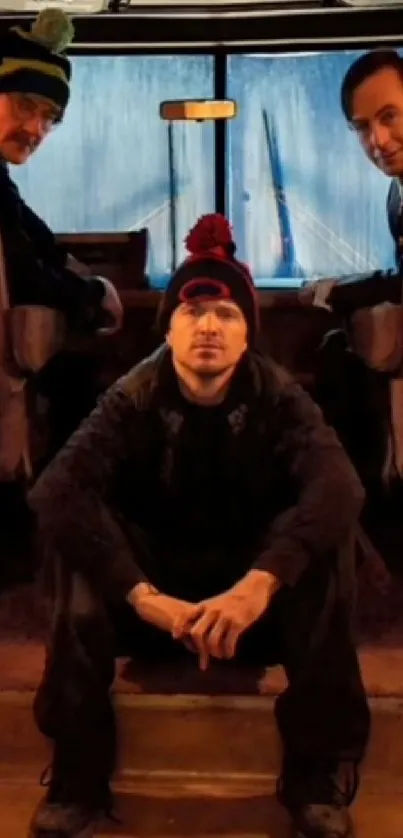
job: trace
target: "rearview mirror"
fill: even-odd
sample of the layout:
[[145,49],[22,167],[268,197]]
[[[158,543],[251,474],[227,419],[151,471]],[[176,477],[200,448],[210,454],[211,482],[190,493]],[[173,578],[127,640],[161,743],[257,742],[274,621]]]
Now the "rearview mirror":
[[237,103],[232,100],[179,100],[165,101],[160,104],[160,116],[163,120],[171,122],[176,121],[211,121],[231,119],[237,116]]
[[[171,254],[171,274],[175,272],[177,264],[177,225],[176,221],[177,211],[177,181],[175,164],[174,141],[176,129],[173,123],[186,121],[195,122],[213,121],[217,122],[232,119],[237,116],[238,111],[237,104],[234,100],[202,99],[192,100],[171,100],[161,102],[159,111],[161,119],[167,122],[168,157],[169,169],[169,202],[170,224]],[[225,125],[221,126],[225,129]]]

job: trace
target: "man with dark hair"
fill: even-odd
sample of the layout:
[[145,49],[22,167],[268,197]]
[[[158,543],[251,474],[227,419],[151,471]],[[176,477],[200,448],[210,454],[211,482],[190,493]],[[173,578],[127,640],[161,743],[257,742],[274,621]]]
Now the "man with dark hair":
[[395,50],[376,50],[364,54],[353,63],[345,75],[341,89],[341,107],[351,129],[355,131],[366,155],[380,170],[393,179],[390,186],[387,202],[387,213],[390,230],[395,242],[395,258],[398,273],[377,271],[368,275],[357,275],[322,280],[308,285],[301,293],[301,299],[306,302],[314,301],[319,305],[326,305],[340,315],[348,315],[357,309],[376,305],[382,302],[400,303],[402,298],[403,238],[402,199],[403,159],[403,60]]
[[42,476],[30,495],[45,545],[55,611],[44,676],[35,701],[35,716],[41,731],[55,741],[49,792],[34,816],[30,838],[78,838],[110,801],[109,785],[115,762],[116,736],[110,695],[117,641],[124,644],[126,653],[197,654],[203,670],[212,658],[228,659],[253,652],[264,663],[283,662],[290,683],[276,703],[276,716],[285,749],[278,796],[291,813],[301,838],[349,838],[353,834],[348,808],[357,791],[358,769],[367,745],[370,717],[351,634],[355,552],[348,547],[364,499],[360,482],[337,439],[308,395],[282,370],[253,351],[258,328],[257,305],[252,278],[246,266],[235,259],[230,227],[222,216],[203,217],[186,239],[190,255],[172,277],[163,298],[158,317],[165,345],[116,383]]
[[401,56],[395,50],[387,49],[377,49],[366,53],[355,60],[346,73],[343,80],[341,90],[341,104],[344,115],[348,122],[352,121],[354,113],[354,95],[360,86],[375,75],[386,70],[394,70],[403,79],[403,64]]
[[[376,271],[372,273],[319,280],[311,283],[299,293],[302,302],[326,307],[344,320],[347,332],[331,332],[326,338],[317,357],[316,396],[328,420],[336,429],[369,491],[369,498],[383,498],[385,484],[394,489],[393,495],[401,509],[401,483],[403,476],[403,431],[402,416],[403,382],[401,376],[403,360],[402,320],[399,309],[386,303],[401,305],[403,296],[403,216],[402,211],[403,167],[403,60],[394,50],[376,50],[359,57],[347,71],[341,87],[341,107],[350,127],[355,132],[368,159],[392,179],[387,200],[388,223],[395,243],[396,271]],[[392,495],[389,490],[387,509],[381,514],[389,515]]]

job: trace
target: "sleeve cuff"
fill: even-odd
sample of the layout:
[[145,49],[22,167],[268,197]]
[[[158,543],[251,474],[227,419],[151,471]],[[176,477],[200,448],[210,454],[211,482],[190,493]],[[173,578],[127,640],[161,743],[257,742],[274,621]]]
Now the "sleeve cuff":
[[115,571],[112,579],[105,580],[106,584],[105,586],[108,593],[116,601],[125,600],[132,589],[141,582],[149,582],[148,578],[134,562],[130,562]]
[[273,575],[284,585],[290,587],[294,587],[307,567],[310,561],[310,556],[304,549],[299,546],[294,545],[290,546],[283,545],[278,547],[272,547],[260,554],[253,565],[253,569],[263,570]]
[[89,277],[84,279],[89,297],[95,302],[100,302],[104,298],[106,291],[106,286],[101,277],[94,276]]

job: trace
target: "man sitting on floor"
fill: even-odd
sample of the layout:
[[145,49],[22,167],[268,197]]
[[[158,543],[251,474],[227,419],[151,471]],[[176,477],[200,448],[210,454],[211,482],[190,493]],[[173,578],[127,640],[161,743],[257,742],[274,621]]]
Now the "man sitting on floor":
[[253,283],[247,267],[235,259],[230,229],[224,217],[204,216],[186,238],[190,255],[171,278],[158,315],[165,345],[115,384],[39,480],[31,495],[46,549],[55,611],[44,676],[35,701],[35,714],[40,730],[55,741],[49,791],[34,816],[30,834],[36,838],[74,838],[111,806],[109,784],[115,766],[116,736],[111,696],[117,635],[135,655],[164,654],[176,649],[185,655],[197,654],[203,670],[214,660],[253,654],[264,663],[282,662],[290,684],[276,702],[276,716],[285,749],[278,797],[291,812],[301,837],[339,838],[352,835],[348,808],[357,790],[357,768],[365,752],[371,722],[350,629],[354,574],[352,550],[346,549],[363,503],[363,489],[337,438],[307,394],[281,369],[252,350],[259,325]]

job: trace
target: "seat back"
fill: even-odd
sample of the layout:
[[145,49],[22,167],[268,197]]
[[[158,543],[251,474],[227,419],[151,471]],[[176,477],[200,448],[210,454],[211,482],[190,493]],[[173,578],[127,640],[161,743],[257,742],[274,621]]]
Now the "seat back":
[[115,284],[118,290],[134,290],[148,287],[148,280],[146,276],[146,268],[148,253],[148,230],[145,228],[138,231],[132,231],[120,233],[95,233],[61,234],[56,237],[58,242],[64,246],[75,259],[89,267],[92,274],[105,276]]

